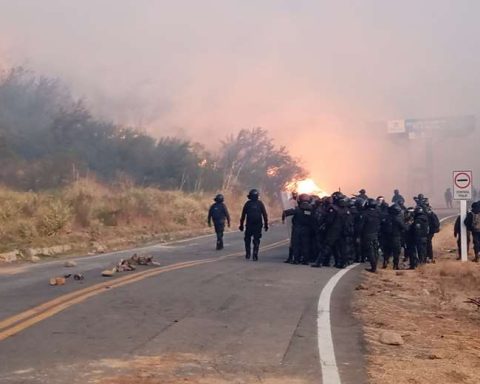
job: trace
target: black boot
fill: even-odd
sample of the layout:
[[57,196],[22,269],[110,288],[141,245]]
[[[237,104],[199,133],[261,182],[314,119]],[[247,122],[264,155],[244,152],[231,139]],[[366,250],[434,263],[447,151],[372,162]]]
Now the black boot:
[[258,257],[260,242],[254,240],[253,243],[253,261],[258,261]]
[[250,259],[251,253],[251,249],[250,242],[245,241],[245,249],[246,253],[245,257],[248,261]]

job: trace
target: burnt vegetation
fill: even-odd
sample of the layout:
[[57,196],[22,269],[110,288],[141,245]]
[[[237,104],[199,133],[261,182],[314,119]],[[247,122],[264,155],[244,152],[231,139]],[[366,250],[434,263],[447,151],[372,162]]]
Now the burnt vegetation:
[[76,100],[66,86],[56,79],[39,76],[25,68],[16,67],[0,75],[0,184],[19,190],[30,190],[35,191],[62,187],[80,178],[91,177],[106,183],[129,180],[133,185],[191,192],[222,190],[226,192],[253,187],[260,188],[272,196],[290,181],[304,177],[306,172],[284,147],[277,147],[264,128],[245,129],[222,140],[220,150],[216,152],[209,151],[201,144],[174,137],[162,137],[157,139],[137,129],[118,125],[94,117],[82,100]]

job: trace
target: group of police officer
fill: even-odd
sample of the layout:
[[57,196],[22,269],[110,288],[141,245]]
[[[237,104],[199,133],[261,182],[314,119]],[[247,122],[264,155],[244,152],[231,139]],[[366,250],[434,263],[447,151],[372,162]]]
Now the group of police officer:
[[396,189],[390,206],[381,195],[375,199],[367,197],[366,191],[362,189],[352,199],[339,192],[335,192],[331,196],[322,198],[313,195],[292,193],[292,200],[297,204],[283,212],[282,221],[292,216],[291,240],[289,254],[286,263],[311,265],[313,267],[330,266],[333,259],[334,267],[343,268],[355,262],[370,262],[370,271],[375,273],[380,255],[383,255],[383,268],[387,268],[389,262],[393,258],[393,269],[400,269],[400,259],[403,249],[405,261],[409,261],[410,270],[421,264],[433,261],[432,238],[440,229],[439,219],[430,206],[428,199],[421,194],[414,197],[415,207],[407,208],[403,197]]
[[[417,206],[407,208],[403,197],[396,189],[390,206],[381,195],[375,199],[367,197],[366,191],[362,189],[352,199],[340,192],[335,192],[330,196],[321,198],[314,195],[292,193],[292,207],[283,211],[282,222],[291,216],[291,238],[288,258],[285,263],[310,265],[314,267],[331,266],[332,260],[336,268],[343,268],[355,262],[370,262],[370,272],[376,272],[379,256],[383,255],[383,268],[387,268],[389,261],[393,258],[393,269],[399,269],[402,250],[404,251],[404,260],[409,262],[410,269],[414,269],[420,264],[433,261],[432,239],[440,228],[439,219],[430,206],[428,199],[421,194],[413,198]],[[264,204],[259,198],[259,190],[251,189],[241,215],[239,230],[245,232],[245,257],[257,262],[262,234],[262,230],[268,231],[268,216]],[[214,198],[215,202],[210,208],[208,215],[208,225],[213,222],[217,236],[217,250],[223,249],[223,235],[226,223],[230,227],[230,216],[223,195],[219,194]]]

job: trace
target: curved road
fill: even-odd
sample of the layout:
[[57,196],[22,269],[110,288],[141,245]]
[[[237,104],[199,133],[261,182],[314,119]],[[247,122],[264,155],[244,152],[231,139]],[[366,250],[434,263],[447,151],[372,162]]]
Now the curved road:
[[[163,245],[147,247],[140,250],[154,255],[160,267],[142,267],[134,272],[119,273],[113,278],[100,277],[101,271],[112,266],[122,257],[129,257],[133,250],[76,259],[77,268],[65,268],[61,260],[21,267],[0,269],[0,383],[50,383],[111,383],[135,382],[148,383],[166,382],[263,383],[323,383],[318,351],[317,306],[322,288],[339,270],[332,268],[315,269],[304,266],[292,266],[283,263],[287,250],[285,228],[275,224],[264,236],[259,262],[246,261],[243,256],[242,233],[226,233],[226,250],[214,251],[214,237],[209,236]],[[366,382],[361,331],[351,314],[350,303],[352,292],[360,277],[361,267],[349,271],[340,281],[333,291],[330,316],[336,360],[342,384],[361,384]],[[68,278],[66,286],[51,287],[47,284],[50,276],[82,272],[86,278],[81,283]],[[139,374],[133,382],[125,378],[132,372]]]

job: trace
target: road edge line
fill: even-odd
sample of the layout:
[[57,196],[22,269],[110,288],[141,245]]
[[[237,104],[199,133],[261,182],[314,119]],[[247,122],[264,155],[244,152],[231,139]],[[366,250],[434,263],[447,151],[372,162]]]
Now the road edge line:
[[331,324],[331,298],[333,291],[337,284],[344,275],[359,265],[360,264],[353,264],[339,271],[331,277],[320,293],[317,309],[317,334],[319,359],[322,375],[322,384],[341,384],[341,380],[340,375],[336,361]]

